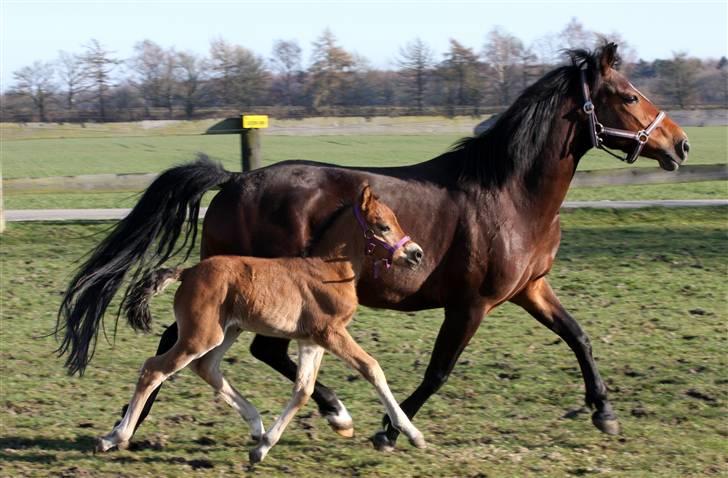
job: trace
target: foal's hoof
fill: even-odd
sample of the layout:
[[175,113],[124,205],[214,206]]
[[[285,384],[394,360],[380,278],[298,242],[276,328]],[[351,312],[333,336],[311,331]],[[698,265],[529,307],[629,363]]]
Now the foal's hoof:
[[420,449],[424,449],[427,445],[423,435],[421,433],[409,439],[410,444],[415,447]]
[[327,421],[330,427],[339,435],[346,438],[350,438],[354,436],[354,431],[353,420],[341,401],[338,402],[339,408],[338,412],[333,413],[328,413],[324,414],[324,417]]
[[95,441],[94,449],[94,453],[100,453],[108,451],[116,446],[116,444],[109,440],[104,437],[98,437]]
[[255,448],[250,450],[249,453],[249,461],[251,465],[254,465],[260,462],[264,459],[265,455],[264,451],[261,448],[257,447]]
[[391,441],[387,436],[385,431],[378,431],[371,439],[373,445],[376,450],[381,451],[388,452],[394,450],[395,446],[395,442]]
[[595,412],[592,416],[592,422],[594,426],[604,433],[610,435],[618,435],[620,432],[620,426],[618,421],[615,417],[607,418],[603,417],[599,412]]
[[354,430],[353,426],[346,428],[340,428],[336,425],[330,422],[329,424],[332,429],[339,435],[342,437],[347,438],[352,438],[354,435]]

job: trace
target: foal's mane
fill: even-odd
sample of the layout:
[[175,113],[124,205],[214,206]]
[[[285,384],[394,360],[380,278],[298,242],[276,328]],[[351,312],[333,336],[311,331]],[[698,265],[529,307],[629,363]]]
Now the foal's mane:
[[580,68],[586,68],[591,91],[595,91],[601,81],[599,64],[602,48],[593,52],[580,49],[564,51],[570,59],[570,64],[556,68],[525,89],[509,108],[497,118],[493,126],[477,136],[463,138],[454,144],[450,152],[463,158],[460,174],[460,182],[475,182],[486,187],[501,187],[512,175],[523,175],[532,167],[545,145],[549,135],[553,121],[560,110],[560,106],[569,93],[579,91],[577,87],[580,81]]

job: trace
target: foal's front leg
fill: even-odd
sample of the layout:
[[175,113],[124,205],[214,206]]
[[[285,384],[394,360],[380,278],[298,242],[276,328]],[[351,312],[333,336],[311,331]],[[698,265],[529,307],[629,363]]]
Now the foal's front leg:
[[411,444],[419,448],[424,448],[426,443],[422,434],[411,422],[407,416],[402,410],[393,395],[387,383],[384,373],[376,360],[368,354],[355,342],[346,329],[342,327],[341,329],[333,331],[321,337],[321,344],[328,350],[342,359],[350,366],[356,370],[375,387],[379,396],[394,427],[399,430],[407,436]]
[[283,432],[300,407],[305,405],[312,393],[324,351],[322,347],[315,344],[299,342],[299,361],[296,378],[293,389],[293,394],[291,399],[271,428],[261,438],[258,445],[250,451],[249,456],[252,465],[263,460],[269,451],[279,440]]

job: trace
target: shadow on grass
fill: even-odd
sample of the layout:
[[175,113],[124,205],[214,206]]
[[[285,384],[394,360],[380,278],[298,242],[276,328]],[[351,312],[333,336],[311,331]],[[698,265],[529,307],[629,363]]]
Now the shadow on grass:
[[671,254],[701,259],[725,259],[724,248],[726,234],[724,229],[701,227],[677,230],[667,228],[641,227],[630,226],[617,228],[564,228],[559,254],[560,258],[570,257],[576,259],[585,259],[597,256],[605,256],[613,260],[633,258],[642,255],[659,259],[666,254]]

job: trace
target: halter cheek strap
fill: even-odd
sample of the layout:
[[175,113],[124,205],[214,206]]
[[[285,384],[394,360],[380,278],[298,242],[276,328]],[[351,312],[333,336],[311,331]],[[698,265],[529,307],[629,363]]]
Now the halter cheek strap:
[[[582,109],[587,116],[589,121],[590,138],[594,148],[603,150],[616,158],[631,164],[635,162],[640,154],[650,135],[667,115],[661,110],[653,121],[644,129],[636,132],[613,128],[606,127],[599,122],[597,118],[594,106],[592,102],[589,88],[586,76],[586,69],[584,65],[581,69],[581,77],[584,102]],[[613,136],[622,138],[631,139],[637,142],[634,150],[625,157],[615,154],[604,146],[604,136]]]
[[375,233],[367,224],[363,217],[358,205],[354,204],[354,213],[357,220],[364,233],[365,241],[365,255],[373,255],[377,247],[383,247],[388,253],[388,257],[380,259],[374,261],[374,278],[378,278],[380,265],[383,264],[387,270],[391,268],[393,261],[394,254],[408,242],[412,239],[406,235],[393,245],[392,245],[376,237]]

